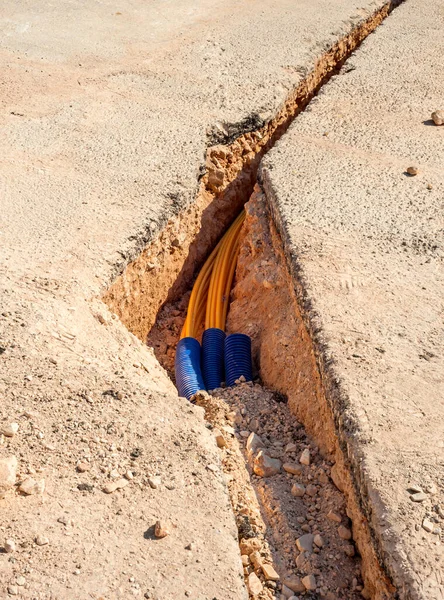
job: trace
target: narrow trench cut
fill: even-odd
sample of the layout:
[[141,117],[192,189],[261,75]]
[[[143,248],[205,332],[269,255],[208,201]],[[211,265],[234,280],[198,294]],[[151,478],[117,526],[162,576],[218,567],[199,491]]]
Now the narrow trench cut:
[[114,282],[102,298],[134,335],[147,342],[174,381],[174,358],[194,279],[203,262],[243,206],[247,215],[241,234],[241,245],[226,332],[243,332],[252,338],[255,381],[196,395],[196,402],[204,407],[219,446],[237,525],[245,579],[251,597],[262,599],[298,597],[334,600],[366,598],[385,600],[395,597],[395,591],[382,565],[382,553],[368,525],[370,504],[354,478],[344,447],[339,441],[323,372],[298,303],[294,281],[289,272],[280,237],[273,224],[265,195],[256,181],[258,165],[262,157],[284,133],[292,121],[367,35],[372,32],[399,2],[390,2],[357,26],[319,59],[311,73],[304,79],[272,121],[234,136],[221,134],[207,151],[206,168],[195,202],[173,218]]

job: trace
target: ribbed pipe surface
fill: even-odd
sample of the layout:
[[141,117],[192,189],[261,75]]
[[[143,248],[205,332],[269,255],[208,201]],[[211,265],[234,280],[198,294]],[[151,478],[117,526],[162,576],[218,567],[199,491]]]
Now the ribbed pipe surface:
[[202,339],[202,372],[205,385],[207,390],[212,390],[220,387],[223,380],[225,380],[224,373],[224,342],[226,335],[224,331],[218,328],[209,328],[204,331]]
[[233,386],[236,380],[243,376],[248,381],[252,381],[251,338],[244,334],[235,333],[226,337],[224,347],[225,373],[227,386]]
[[175,362],[175,366],[176,386],[178,390],[179,396],[189,399],[200,390],[206,390],[201,371],[201,347],[199,342],[195,338],[189,337],[185,337],[179,341],[176,349]]

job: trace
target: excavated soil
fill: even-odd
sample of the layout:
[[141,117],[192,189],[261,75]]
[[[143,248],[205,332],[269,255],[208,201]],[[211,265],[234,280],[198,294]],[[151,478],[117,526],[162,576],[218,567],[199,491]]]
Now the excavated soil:
[[[363,586],[361,578],[361,562],[351,539],[343,539],[352,535],[344,497],[330,478],[332,463],[323,457],[313,439],[308,436],[305,429],[292,415],[284,397],[252,382],[239,384],[232,388],[214,390],[212,396],[197,394],[196,401],[206,409],[206,417],[214,428],[218,440],[223,437],[221,452],[231,500],[237,523],[245,578],[251,596],[265,599],[304,595],[304,598],[346,599],[355,600],[361,597]],[[264,444],[263,452],[280,462],[279,473],[265,477],[255,474],[256,453],[248,450],[247,438],[255,433]],[[263,564],[271,564],[279,576],[279,581],[267,580]],[[256,596],[251,588],[250,579],[252,572],[261,580],[262,589]],[[297,540],[304,536],[311,548],[303,552],[298,549]],[[309,592],[304,585],[307,576],[314,576],[313,589]],[[302,452],[310,452],[310,465],[300,464]],[[294,495],[295,486],[299,495]]]

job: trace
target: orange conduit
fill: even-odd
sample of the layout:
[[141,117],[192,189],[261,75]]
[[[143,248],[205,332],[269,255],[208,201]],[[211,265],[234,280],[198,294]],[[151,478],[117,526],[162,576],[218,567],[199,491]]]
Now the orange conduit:
[[228,302],[239,249],[238,236],[245,217],[246,212],[242,211],[219,242],[210,255],[198,275],[191,294],[186,319],[181,334],[181,339],[185,337],[196,337],[200,326],[205,318],[205,328],[214,327],[224,329],[228,310]]

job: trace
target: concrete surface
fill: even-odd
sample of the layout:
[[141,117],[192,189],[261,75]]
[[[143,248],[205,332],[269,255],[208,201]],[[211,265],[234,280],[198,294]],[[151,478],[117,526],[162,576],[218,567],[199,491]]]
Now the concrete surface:
[[[442,532],[444,492],[443,468],[444,446],[444,342],[442,325],[444,282],[443,260],[444,128],[432,125],[429,115],[443,106],[444,6],[431,0],[407,1],[370,36],[298,119],[262,163],[259,176],[270,203],[296,280],[301,282],[300,298],[316,342],[330,391],[338,430],[357,482],[364,491],[363,503],[382,559],[402,598],[430,600],[444,597]],[[414,483],[427,492],[425,502],[412,503],[408,489]],[[431,516],[441,533],[435,535],[422,529],[423,518]],[[409,166],[418,166],[419,174],[412,177],[405,172]]]
[[[217,464],[217,450],[202,421],[181,402],[149,350],[125,330],[95,298],[113,277],[170,218],[195,196],[206,147],[214,138],[214,132],[245,128],[270,117],[322,51],[383,3],[365,1],[358,6],[349,0],[225,2],[149,2],[137,0],[121,5],[110,2],[63,1],[57,2],[3,1],[1,27],[2,99],[2,169],[0,225],[1,236],[2,422],[20,421],[19,435],[0,446],[1,457],[14,453],[19,457],[19,478],[31,473],[46,480],[44,497],[21,497],[11,490],[2,504],[2,536],[16,538],[19,550],[12,558],[0,553],[0,583],[2,596],[18,575],[26,573],[27,584],[20,592],[24,598],[73,598],[121,598],[146,594],[159,600],[183,596],[187,591],[200,600],[245,597],[233,519],[221,475],[207,469],[209,461]],[[106,497],[100,488],[112,465],[121,472],[130,462],[135,445],[147,459],[126,489]],[[156,544],[148,532],[157,517],[172,521],[174,533]],[[146,477],[158,471],[171,487],[150,491]],[[75,465],[84,456],[93,464],[91,476],[80,477]],[[47,535],[50,543],[42,547],[34,545],[35,535]],[[192,556],[183,548],[194,539],[198,548]],[[78,484],[86,482],[94,491],[79,491]]]

